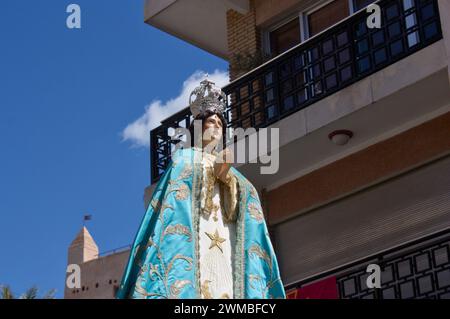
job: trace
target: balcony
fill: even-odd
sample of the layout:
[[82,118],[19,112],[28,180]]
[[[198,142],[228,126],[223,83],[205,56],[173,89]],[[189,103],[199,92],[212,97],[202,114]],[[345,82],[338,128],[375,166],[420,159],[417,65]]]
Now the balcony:
[[145,0],[144,5],[144,18],[146,23],[196,46],[210,53],[226,59],[228,53],[227,40],[227,23],[226,14],[227,10],[232,9],[244,14],[249,10],[249,5],[248,0],[210,0],[206,1],[202,0]]
[[[360,11],[312,38],[302,43],[242,76],[223,88],[229,99],[226,115],[229,127],[256,128],[269,127],[298,112],[305,109],[334,94],[404,59],[442,39],[441,25],[437,0],[387,0],[378,2],[382,12],[382,29],[368,29],[366,21],[368,14],[364,11]],[[191,120],[189,107],[161,122],[160,126],[151,131],[151,162],[152,184],[158,181],[170,159],[170,152],[178,141],[172,140],[169,134],[170,128],[188,127]]]

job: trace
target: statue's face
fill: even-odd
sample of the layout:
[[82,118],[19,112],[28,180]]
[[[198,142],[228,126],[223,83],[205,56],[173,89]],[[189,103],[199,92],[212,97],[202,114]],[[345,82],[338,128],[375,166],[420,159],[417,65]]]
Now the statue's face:
[[208,143],[209,142],[213,141],[218,142],[222,136],[223,128],[223,124],[219,116],[215,114],[208,117],[205,121],[204,119],[203,128],[203,140]]

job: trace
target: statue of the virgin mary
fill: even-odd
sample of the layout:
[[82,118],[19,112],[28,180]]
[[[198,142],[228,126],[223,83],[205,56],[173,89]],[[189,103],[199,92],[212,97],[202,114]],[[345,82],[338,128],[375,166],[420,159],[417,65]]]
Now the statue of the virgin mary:
[[219,151],[219,142],[224,140],[226,123],[223,113],[225,109],[224,93],[215,88],[212,82],[205,80],[190,95],[196,97],[194,101],[190,100],[190,108],[196,124],[200,123],[201,134],[196,134],[193,124],[190,128],[193,146],[177,149],[172,155],[168,166],[156,186],[148,208],[135,238],[116,298],[196,298],[209,299],[286,298],[275,254],[271,243],[258,194],[254,186],[235,168],[231,166],[229,160],[232,153],[227,149]]

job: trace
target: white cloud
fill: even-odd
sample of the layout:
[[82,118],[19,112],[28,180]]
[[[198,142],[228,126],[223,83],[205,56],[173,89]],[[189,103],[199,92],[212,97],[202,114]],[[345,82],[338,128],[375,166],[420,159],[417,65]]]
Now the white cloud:
[[[129,124],[127,126],[122,132],[122,140],[131,142],[133,146],[142,147],[149,147],[149,131],[160,125],[160,122],[175,113],[183,109],[188,106],[190,93],[195,89],[204,78],[205,72],[200,71],[196,71],[187,79],[183,83],[180,94],[176,97],[164,102],[157,100],[152,101],[145,109],[145,113],[140,118]],[[217,87],[222,87],[229,83],[229,77],[227,72],[219,70],[215,70],[213,73],[208,75],[208,79],[216,84]]]

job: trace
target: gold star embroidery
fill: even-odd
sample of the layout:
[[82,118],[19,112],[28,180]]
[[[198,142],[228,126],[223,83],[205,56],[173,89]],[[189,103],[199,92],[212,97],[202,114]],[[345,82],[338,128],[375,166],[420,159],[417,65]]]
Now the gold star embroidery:
[[220,237],[217,228],[214,234],[212,234],[205,232],[205,233],[211,240],[211,244],[209,248],[210,249],[211,249],[216,246],[219,248],[222,253],[223,253],[222,247],[220,246],[224,241],[225,243],[226,239]]

